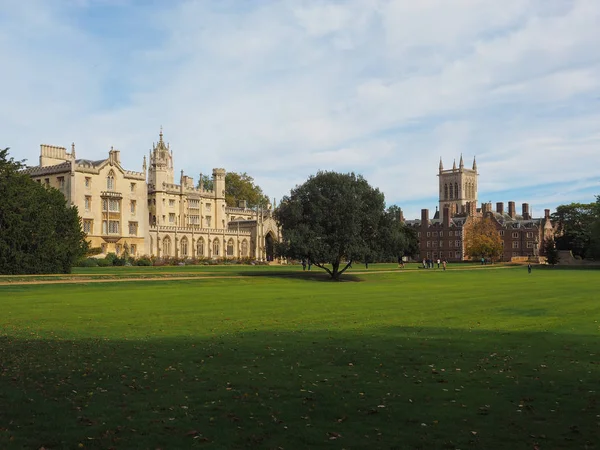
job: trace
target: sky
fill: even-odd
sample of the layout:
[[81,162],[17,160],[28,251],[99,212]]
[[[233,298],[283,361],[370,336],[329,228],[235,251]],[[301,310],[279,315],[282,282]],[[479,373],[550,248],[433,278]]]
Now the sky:
[[440,157],[447,169],[463,155],[468,168],[476,156],[479,174],[479,201],[529,203],[535,217],[561,204],[594,201],[600,189],[600,0],[281,0],[0,0],[0,57],[3,62],[0,78],[0,148],[10,147],[11,156],[37,165],[40,143],[68,147],[74,142],[78,158],[104,159],[112,146],[120,151],[124,169],[141,171],[143,157],[157,140],[161,125],[173,151],[177,180],[180,169],[197,180],[200,173],[211,173],[214,167],[250,174],[269,196],[278,200],[319,170],[359,173],[385,194],[387,204],[401,206],[407,218],[420,218],[420,208],[435,210],[438,199],[437,173]]

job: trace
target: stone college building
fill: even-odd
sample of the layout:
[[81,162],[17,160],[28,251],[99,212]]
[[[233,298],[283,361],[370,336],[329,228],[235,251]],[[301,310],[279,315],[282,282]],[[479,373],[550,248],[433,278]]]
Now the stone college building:
[[243,203],[234,208],[225,204],[225,169],[213,168],[213,190],[209,191],[194,186],[193,179],[181,172],[178,185],[174,179],[173,151],[164,141],[161,129],[158,142],[152,146],[148,161],[144,158],[141,172],[126,170],[121,164],[119,151],[111,148],[106,159],[98,160],[76,159],[74,143],[69,153],[64,147],[41,145],[39,165],[25,170],[37,182],[59,189],[65,196],[69,204],[77,206],[84,230],[92,247],[100,248],[103,255],[112,252],[120,255],[127,253],[132,256],[150,255],[157,257],[196,258],[249,258],[268,261],[273,260],[273,244],[280,239],[280,232],[272,216],[271,205],[266,210],[249,208]]

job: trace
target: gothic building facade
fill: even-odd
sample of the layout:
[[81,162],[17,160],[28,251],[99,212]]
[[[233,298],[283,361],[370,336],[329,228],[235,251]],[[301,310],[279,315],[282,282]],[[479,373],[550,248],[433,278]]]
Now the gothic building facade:
[[410,220],[405,223],[416,230],[419,246],[418,260],[425,259],[456,261],[479,259],[480,255],[467,255],[464,237],[469,228],[475,221],[485,217],[491,217],[503,242],[502,261],[524,260],[537,260],[542,256],[544,241],[553,236],[553,228],[550,218],[550,210],[546,209],[544,217],[536,218],[531,217],[529,204],[523,202],[521,214],[517,214],[515,202],[508,202],[508,210],[504,210],[504,202],[498,202],[494,211],[491,203],[483,203],[477,208],[478,173],[475,158],[471,169],[464,168],[462,154],[457,168],[455,161],[451,170],[444,170],[441,159],[439,166],[439,207],[431,219],[428,209],[421,209],[421,220]]
[[187,258],[250,258],[258,260],[273,260],[273,243],[280,239],[280,232],[273,218],[270,204],[266,209],[251,209],[242,204],[234,207],[225,205],[225,169],[213,168],[213,190],[207,190],[194,186],[194,180],[181,171],[179,182],[175,184],[173,152],[165,141],[161,130],[158,143],[153,144],[148,162],[144,156],[141,172],[125,170],[121,164],[119,151],[111,148],[106,159],[98,160],[77,159],[74,144],[69,152],[63,147],[41,145],[39,165],[25,170],[35,181],[59,189],[65,196],[69,204],[77,206],[82,220],[83,229],[92,247],[100,248],[103,255],[111,252],[122,255]]

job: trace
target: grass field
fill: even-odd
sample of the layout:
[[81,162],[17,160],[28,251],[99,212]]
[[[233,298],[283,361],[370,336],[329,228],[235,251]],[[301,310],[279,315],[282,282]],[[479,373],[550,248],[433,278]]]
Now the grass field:
[[[297,268],[241,267],[80,269],[81,284],[0,285],[0,449],[59,449],[301,448],[546,449],[600,449],[600,342],[600,271],[527,270],[516,268],[462,266],[452,270],[396,270],[391,266],[373,266],[366,275],[358,266],[345,283],[326,282],[317,273],[299,272]],[[184,280],[86,283],[95,277],[181,274],[188,272],[197,277]]]

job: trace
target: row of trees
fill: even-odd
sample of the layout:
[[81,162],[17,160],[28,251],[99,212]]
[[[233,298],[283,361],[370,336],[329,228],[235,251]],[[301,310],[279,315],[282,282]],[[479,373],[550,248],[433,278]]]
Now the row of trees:
[[587,258],[600,259],[600,196],[597,196],[595,202],[586,204],[580,203],[574,203],[558,206],[556,212],[551,217],[556,226],[556,233],[555,241],[557,250],[571,250],[574,256],[582,258]]
[[417,250],[417,239],[413,230],[404,226],[400,219],[400,210],[396,207],[385,208],[384,195],[378,189],[372,188],[362,176],[353,173],[345,174],[322,171],[311,177],[303,184],[292,190],[289,196],[284,197],[275,213],[276,218],[282,229],[283,239],[277,246],[277,253],[281,256],[297,259],[309,259],[313,264],[329,273],[332,279],[337,280],[351,265],[353,261],[370,261],[400,258],[406,254],[414,254]]
[[69,273],[77,260],[85,254],[87,247],[77,208],[68,206],[62,193],[55,189],[49,189],[35,182],[27,175],[20,172],[24,164],[9,157],[8,148],[0,151],[0,274]]
[[[246,173],[227,172],[225,178],[225,198],[227,206],[238,206],[240,201],[245,200],[248,207],[253,208],[257,206],[266,206],[269,200],[267,196],[262,191],[261,187],[257,185],[252,177]],[[207,175],[202,175],[198,182],[198,186],[206,190],[213,190],[213,180]]]

